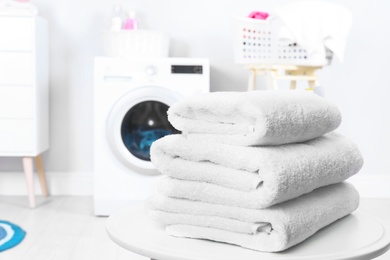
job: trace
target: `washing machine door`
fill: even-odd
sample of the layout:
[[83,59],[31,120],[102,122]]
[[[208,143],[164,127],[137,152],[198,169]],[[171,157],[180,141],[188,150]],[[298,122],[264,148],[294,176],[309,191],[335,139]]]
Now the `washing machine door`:
[[125,94],[113,107],[108,117],[106,131],[109,144],[112,150],[119,160],[132,170],[137,173],[149,175],[157,175],[157,171],[150,161],[150,146],[156,140],[166,135],[179,133],[169,122],[167,118],[167,111],[170,106],[182,98],[179,94],[165,88],[153,86],[146,86],[133,89]]

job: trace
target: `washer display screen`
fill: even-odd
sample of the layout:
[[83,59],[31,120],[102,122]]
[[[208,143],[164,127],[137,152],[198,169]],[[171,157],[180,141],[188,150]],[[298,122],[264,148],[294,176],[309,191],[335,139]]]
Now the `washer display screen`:
[[172,65],[171,68],[171,73],[174,74],[203,74],[203,67],[200,65]]
[[167,111],[169,107],[165,104],[157,101],[144,101],[133,106],[126,114],[122,122],[121,129],[121,134],[123,142],[130,153],[141,160],[150,161],[150,148],[153,142],[158,139],[170,134],[181,133],[173,127],[169,122],[167,118]]

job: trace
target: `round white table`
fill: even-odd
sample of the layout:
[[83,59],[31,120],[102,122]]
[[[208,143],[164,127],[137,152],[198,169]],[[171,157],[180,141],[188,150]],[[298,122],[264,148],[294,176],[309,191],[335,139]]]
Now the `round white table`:
[[142,205],[139,205],[124,209],[110,216],[106,223],[106,229],[111,239],[120,246],[137,254],[160,260],[236,260],[240,259],[247,260],[345,260],[366,260],[374,258],[386,252],[390,246],[390,228],[378,219],[363,210],[359,210],[321,230],[300,244],[280,253],[264,253],[247,249],[232,245],[204,240],[181,238],[176,238],[168,235],[162,225],[150,219]]

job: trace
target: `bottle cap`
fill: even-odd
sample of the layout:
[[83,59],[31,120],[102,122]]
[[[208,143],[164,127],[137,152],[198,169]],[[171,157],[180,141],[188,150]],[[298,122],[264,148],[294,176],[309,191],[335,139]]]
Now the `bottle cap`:
[[113,10],[114,13],[117,14],[121,13],[122,9],[123,8],[119,5],[114,5]]
[[137,14],[133,11],[131,10],[129,11],[128,12],[128,17],[134,19],[136,15]]

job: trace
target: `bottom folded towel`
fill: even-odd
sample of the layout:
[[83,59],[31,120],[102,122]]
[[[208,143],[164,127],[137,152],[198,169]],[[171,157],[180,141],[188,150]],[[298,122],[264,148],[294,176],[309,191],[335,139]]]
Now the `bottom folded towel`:
[[359,204],[359,195],[355,188],[350,184],[344,182],[323,187],[295,199],[264,209],[256,210],[202,202],[171,198],[155,195],[150,198],[148,202],[152,218],[166,225],[166,230],[168,234],[179,237],[206,239],[238,245],[247,248],[267,252],[275,252],[282,251],[303,241],[324,227],[356,210]]

